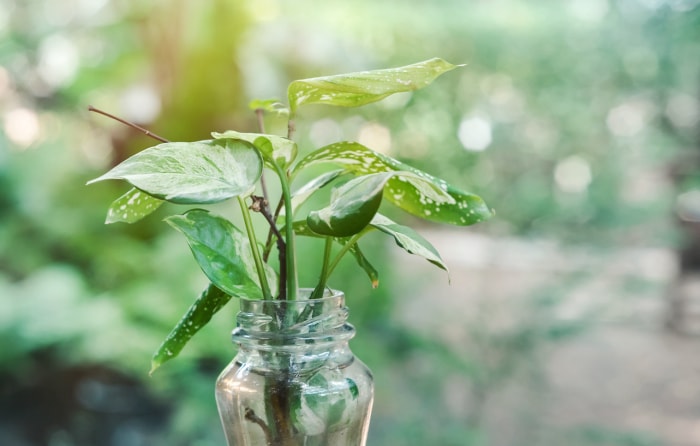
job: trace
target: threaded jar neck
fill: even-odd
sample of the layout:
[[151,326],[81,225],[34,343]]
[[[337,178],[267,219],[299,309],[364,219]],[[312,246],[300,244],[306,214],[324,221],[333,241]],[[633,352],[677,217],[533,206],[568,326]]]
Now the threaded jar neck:
[[299,299],[293,301],[240,299],[240,310],[237,316],[237,325],[232,334],[233,342],[241,345],[260,346],[265,345],[288,346],[340,342],[345,342],[354,336],[354,327],[347,323],[348,312],[342,291],[333,291],[320,299],[309,299],[312,289],[301,289]]

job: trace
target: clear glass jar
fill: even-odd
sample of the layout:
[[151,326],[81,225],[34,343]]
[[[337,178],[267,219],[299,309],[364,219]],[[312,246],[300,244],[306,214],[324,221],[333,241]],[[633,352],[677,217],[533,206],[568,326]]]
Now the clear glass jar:
[[[348,342],[354,335],[355,328],[347,322],[348,311],[345,306],[343,293],[334,291],[330,296],[317,299],[304,298],[293,301],[241,299],[236,328],[233,332],[233,341],[239,348],[237,355],[219,376],[216,386],[216,401],[229,446],[365,446],[373,397],[373,379],[370,371],[350,350]],[[311,290],[302,290],[301,296],[308,296]]]

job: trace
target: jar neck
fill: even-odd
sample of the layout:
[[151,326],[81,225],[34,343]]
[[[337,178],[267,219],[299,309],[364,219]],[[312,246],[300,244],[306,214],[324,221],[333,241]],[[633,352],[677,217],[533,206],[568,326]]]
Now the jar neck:
[[296,346],[306,346],[328,344],[346,344],[354,335],[354,327],[347,323],[348,312],[342,292],[333,291],[326,296],[318,299],[307,299],[312,290],[303,288],[300,292],[300,299],[292,301],[278,300],[257,300],[240,298],[240,310],[237,316],[237,325],[232,334],[233,342],[247,348],[292,348]]

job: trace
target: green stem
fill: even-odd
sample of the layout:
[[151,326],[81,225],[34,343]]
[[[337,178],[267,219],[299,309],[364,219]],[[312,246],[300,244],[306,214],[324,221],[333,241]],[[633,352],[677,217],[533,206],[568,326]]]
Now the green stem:
[[338,253],[330,264],[327,271],[327,277],[330,276],[339,263],[342,258],[350,249],[353,245],[357,243],[360,238],[368,231],[365,228],[364,230],[352,236],[352,237],[342,248]]
[[328,268],[329,268],[330,257],[332,249],[333,237],[325,237],[325,244],[322,267],[318,284],[317,285],[310,297],[311,299],[315,299],[319,298],[323,296],[323,292],[326,285],[329,274]]
[[275,163],[274,164],[275,170],[280,179],[280,183],[284,202],[285,212],[285,223],[286,261],[286,300],[297,300],[298,290],[296,268],[296,256],[293,223],[293,210],[288,177],[286,172]]
[[239,196],[238,199],[241,209],[247,233],[250,243],[252,252],[264,299],[272,299],[271,293],[265,272],[263,262],[259,252],[251,218],[250,211],[243,198]]

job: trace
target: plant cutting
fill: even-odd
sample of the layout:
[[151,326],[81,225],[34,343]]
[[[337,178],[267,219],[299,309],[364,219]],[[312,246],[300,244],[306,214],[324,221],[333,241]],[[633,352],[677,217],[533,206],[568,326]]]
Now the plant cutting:
[[[313,150],[301,157],[294,137],[296,120],[302,107],[313,104],[355,108],[381,100],[393,94],[421,89],[456,66],[437,58],[402,67],[298,80],[289,84],[286,105],[274,100],[256,100],[250,104],[260,123],[257,134],[234,131],[214,132],[211,139],[192,142],[171,142],[144,130],[162,143],[137,153],[89,183],[113,179],[126,180],[133,187],[109,206],[106,223],[133,223],[149,215],[166,202],[196,206],[182,214],[166,217],[166,222],[184,235],[198,264],[210,282],[153,355],[151,373],[179,353],[188,341],[233,297],[241,300],[233,338],[239,353],[217,379],[216,399],[229,446],[276,445],[285,446],[364,445],[373,397],[372,373],[347,348],[355,330],[348,323],[343,293],[329,287],[329,279],[343,257],[351,255],[375,287],[378,282],[378,272],[360,248],[363,237],[372,232],[386,234],[407,252],[423,257],[441,269],[447,269],[436,249],[413,229],[396,223],[379,212],[383,202],[389,202],[410,214],[430,221],[465,226],[488,219],[492,213],[479,196],[458,190],[442,180],[356,142],[341,141]],[[318,282],[302,287],[298,285],[296,237],[312,237],[324,240],[318,257],[301,265],[317,270]],[[230,200],[239,210],[243,226],[202,207]],[[288,117],[287,136],[265,133],[265,115],[272,112]],[[301,214],[301,206],[321,190],[331,190],[327,206]],[[321,166],[335,166],[309,178]],[[255,233],[261,222],[267,226],[263,233]]]

